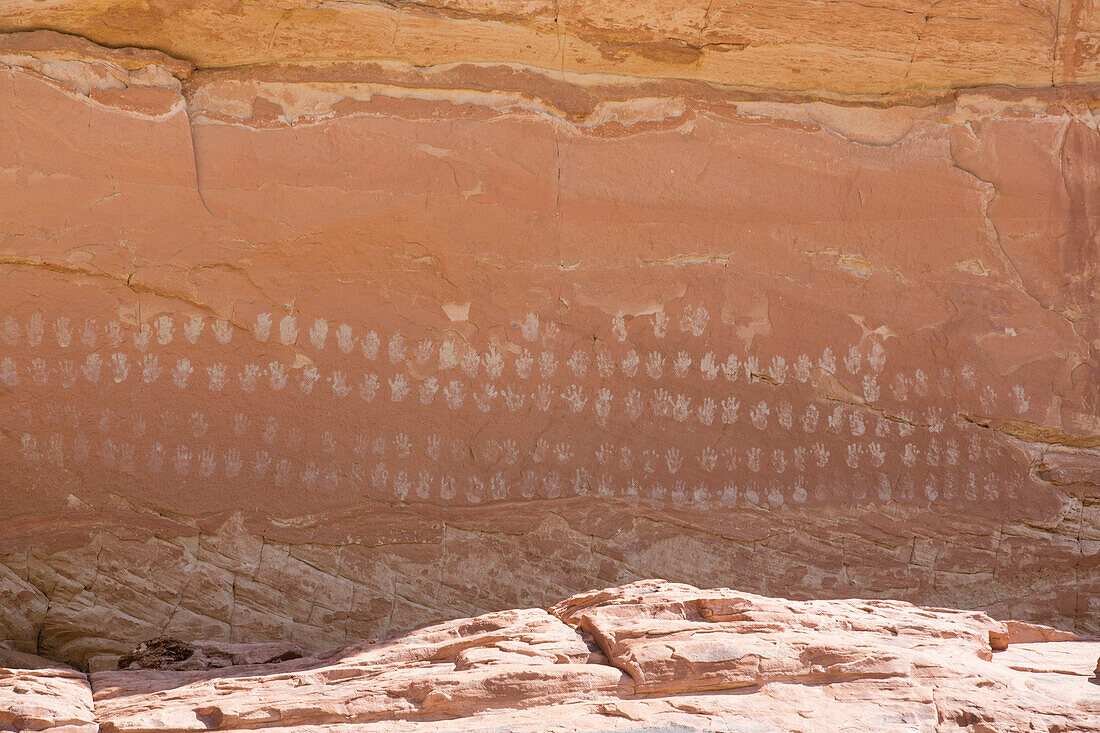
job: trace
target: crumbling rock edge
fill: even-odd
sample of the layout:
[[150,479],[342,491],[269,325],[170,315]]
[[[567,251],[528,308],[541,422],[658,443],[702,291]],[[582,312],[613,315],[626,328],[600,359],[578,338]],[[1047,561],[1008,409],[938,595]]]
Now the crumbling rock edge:
[[30,655],[0,650],[0,730],[105,731],[116,732],[266,729],[270,731],[479,730],[634,730],[656,726],[678,730],[744,729],[778,731],[839,730],[844,725],[875,731],[934,731],[1093,730],[1100,711],[1100,640],[1033,624],[995,620],[981,612],[922,607],[891,600],[786,601],[727,589],[704,590],[661,580],[648,580],[579,594],[546,609],[516,609],[460,619],[314,654],[288,645],[151,640],[121,660],[96,659],[89,674]]
[[1027,86],[988,84],[890,89],[874,93],[718,83],[714,80],[564,72],[516,63],[462,62],[417,64],[404,59],[274,61],[222,68],[201,68],[184,59],[144,46],[104,47],[84,36],[50,30],[0,31],[0,68],[46,80],[67,94],[82,97],[100,108],[160,121],[184,110],[191,124],[232,124],[264,130],[322,123],[336,118],[380,114],[420,118],[435,115],[430,106],[477,110],[474,116],[524,115],[561,123],[559,131],[616,136],[691,125],[700,116],[749,120],[779,120],[809,129],[824,129],[856,144],[893,146],[925,123],[962,125],[1006,115],[1023,118],[1073,118],[1096,130],[1098,83],[1094,80],[1053,85]]

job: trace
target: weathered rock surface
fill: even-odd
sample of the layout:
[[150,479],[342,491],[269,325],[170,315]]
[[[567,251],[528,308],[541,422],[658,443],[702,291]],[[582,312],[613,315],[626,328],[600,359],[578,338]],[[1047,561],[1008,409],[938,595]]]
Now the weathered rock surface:
[[607,4],[590,0],[410,0],[406,2],[325,2],[321,0],[246,0],[240,3],[211,0],[52,0],[8,0],[0,30],[52,29],[83,35],[104,45],[153,47],[204,67],[227,68],[300,60],[320,64],[394,58],[422,66],[457,64],[552,69],[562,76],[573,74],[704,80],[711,83],[778,89],[879,93],[908,88],[948,88],[990,85],[1029,87],[1100,81],[1100,20],[1093,0],[922,3],[906,0],[859,3],[794,0],[760,2],[632,0]]
[[29,731],[48,730],[57,733],[93,733],[100,730],[94,714],[91,688],[87,676],[76,669],[33,655],[0,648],[0,731]]
[[[1057,630],[1006,624],[979,612],[919,607],[896,601],[866,600],[793,602],[728,590],[707,590],[652,580],[576,596],[549,608],[506,611],[452,621],[295,660],[194,671],[137,670],[92,672],[95,722],[106,733],[260,729],[278,731],[523,730],[970,731],[1093,731],[1100,716],[1100,680],[1092,677],[1100,639],[1021,643],[1038,635],[1072,637]],[[1005,637],[1007,651],[991,651],[991,634]],[[0,707],[12,700],[9,689],[0,687]]]
[[1081,632],[1100,632],[1100,314],[1100,150],[1096,4],[1088,2],[802,3],[211,2],[15,1],[0,6],[0,409],[0,641],[80,666],[158,636],[327,648],[449,618],[552,603],[577,591],[653,576],[799,598],[871,596],[974,609]]

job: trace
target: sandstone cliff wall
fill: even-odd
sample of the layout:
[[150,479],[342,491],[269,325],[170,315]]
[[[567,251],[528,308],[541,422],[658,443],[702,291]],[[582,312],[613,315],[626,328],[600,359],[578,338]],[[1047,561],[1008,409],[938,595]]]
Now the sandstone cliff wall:
[[891,596],[1096,631],[1100,599],[1100,431],[1097,280],[1100,205],[1099,22],[1095,3],[644,3],[16,2],[0,9],[0,557],[0,635],[9,645],[77,663],[158,633],[239,641],[285,640],[321,648],[442,619],[551,602],[584,589],[651,576],[795,597]]

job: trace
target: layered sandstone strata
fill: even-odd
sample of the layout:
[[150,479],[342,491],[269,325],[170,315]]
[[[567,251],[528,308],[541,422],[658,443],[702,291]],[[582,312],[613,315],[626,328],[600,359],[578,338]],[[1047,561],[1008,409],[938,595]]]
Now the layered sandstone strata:
[[0,18],[0,518],[0,639],[77,665],[156,635],[329,647],[439,620],[549,603],[580,590],[655,576],[796,597],[878,596],[977,609],[1088,632],[1100,629],[1100,502],[1097,261],[1100,172],[1096,11],[1088,3],[751,3],[698,5],[484,3],[7,2]]
[[[924,608],[898,602],[866,600],[793,602],[726,590],[704,590],[660,581],[643,581],[632,585],[580,594],[550,608],[504,611],[442,624],[279,663],[208,664],[217,647],[161,639],[127,660],[130,670],[92,672],[82,690],[57,687],[57,670],[0,670],[0,703],[37,707],[27,729],[150,733],[202,730],[345,731],[459,730],[604,731],[618,730],[887,731],[1093,731],[1100,712],[1100,686],[1092,675],[1100,645],[1048,627],[994,621],[983,613]],[[36,681],[32,695],[16,699],[6,682],[12,673]],[[271,645],[256,645],[251,662],[273,652]],[[221,658],[241,657],[247,647],[236,645]],[[75,718],[72,709],[94,709],[92,718]]]
[[567,73],[659,79],[696,79],[715,84],[786,90],[879,94],[904,89],[945,89],[989,85],[1029,87],[1091,83],[1100,80],[1100,18],[1093,0],[1020,0],[933,2],[890,0],[868,3],[807,0],[735,2],[719,0],[627,0],[610,4],[585,0],[417,0],[330,2],[323,0],[162,0],[153,3],[142,0],[9,0],[0,23],[0,30],[52,29],[85,37],[108,47],[153,47],[204,68],[240,67],[268,62],[357,62],[366,59],[400,59],[419,66],[497,65]]

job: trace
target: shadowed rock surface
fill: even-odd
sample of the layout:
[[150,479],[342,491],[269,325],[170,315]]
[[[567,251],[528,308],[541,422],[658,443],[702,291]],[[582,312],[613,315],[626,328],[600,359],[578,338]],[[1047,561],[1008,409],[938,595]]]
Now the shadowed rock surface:
[[142,643],[133,651],[118,658],[117,669],[130,669],[135,668],[152,669],[194,670],[225,667],[237,665],[281,662],[306,656],[308,651],[296,645],[273,643],[266,644],[190,643],[167,637],[160,637]]

